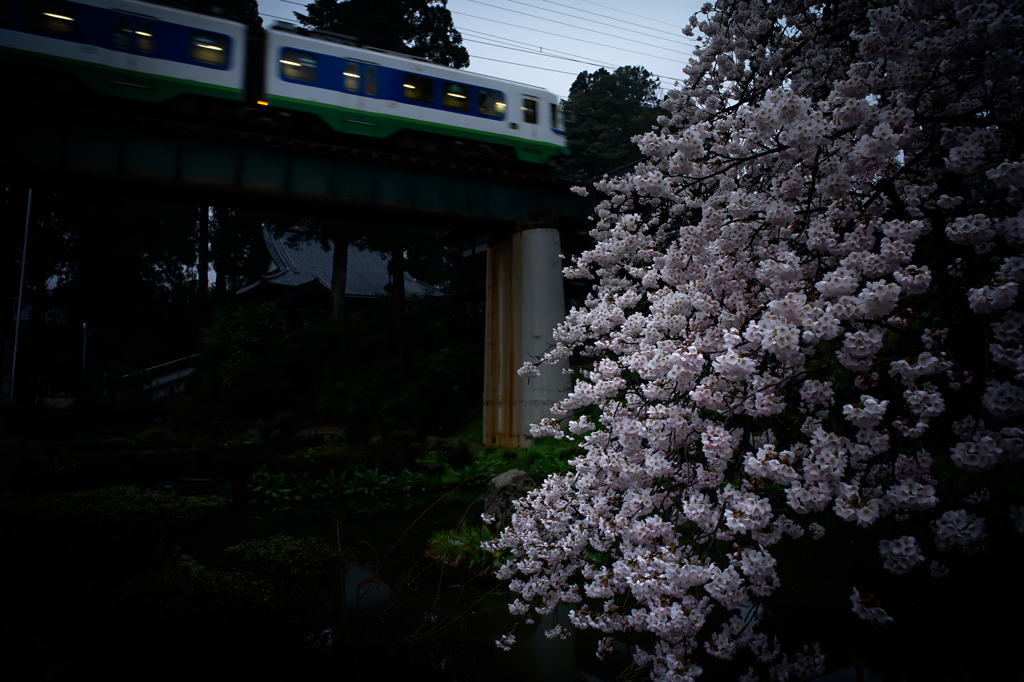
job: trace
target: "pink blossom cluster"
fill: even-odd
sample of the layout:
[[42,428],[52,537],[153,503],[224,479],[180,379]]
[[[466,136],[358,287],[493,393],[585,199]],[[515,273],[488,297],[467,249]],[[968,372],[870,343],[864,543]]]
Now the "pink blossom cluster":
[[980,544],[986,537],[984,520],[980,518],[975,514],[969,514],[964,510],[947,511],[934,523],[935,543],[939,550],[966,549]]
[[883,540],[879,544],[879,550],[884,560],[883,564],[886,569],[897,574],[906,574],[925,561],[924,557],[916,540],[913,536],[904,536],[896,540],[890,541]]
[[882,609],[876,596],[872,594],[862,594],[854,587],[853,592],[850,598],[853,605],[853,612],[861,618],[875,625],[882,625],[894,619]]
[[[565,269],[566,276],[594,282],[592,294],[555,329],[551,352],[519,372],[526,378],[571,355],[590,363],[573,389],[531,433],[574,439],[584,449],[567,475],[551,477],[519,502],[510,527],[492,544],[512,554],[499,573],[519,595],[516,613],[544,615],[561,602],[571,605],[571,623],[616,637],[643,632],[657,642],[635,655],[657,680],[692,680],[702,673],[694,652],[750,661],[749,679],[807,679],[823,667],[818,650],[787,654],[777,640],[757,630],[759,605],[782,588],[773,550],[778,543],[821,540],[829,523],[856,531],[888,518],[919,530],[882,543],[870,559],[897,574],[909,573],[935,552],[978,551],[987,536],[985,517],[1005,495],[978,498],[969,515],[947,491],[950,469],[968,475],[1022,465],[1024,451],[1024,308],[1017,289],[1024,284],[1024,161],[1018,139],[1024,107],[1024,1],[914,0],[833,3],[825,14],[814,0],[735,0],[710,6],[690,26],[703,37],[682,88],[669,92],[656,128],[634,140],[646,158],[632,173],[595,183],[594,245]],[[851,585],[853,612],[878,625],[900,617]],[[938,578],[951,570],[934,560],[929,573]],[[1013,506],[1013,521],[1019,531],[1022,506]]]

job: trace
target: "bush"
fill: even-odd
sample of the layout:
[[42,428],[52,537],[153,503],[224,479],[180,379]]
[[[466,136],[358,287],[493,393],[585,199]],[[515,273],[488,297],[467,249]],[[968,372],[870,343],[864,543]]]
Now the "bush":
[[150,450],[165,449],[171,448],[179,444],[177,436],[171,431],[160,428],[154,428],[142,432],[136,436],[134,440],[136,445],[141,448]]
[[250,574],[272,585],[277,598],[290,602],[324,591],[340,581],[343,565],[342,556],[339,551],[321,540],[310,538],[296,538],[285,535],[278,535],[265,540],[249,540],[225,549],[222,563],[226,569],[236,573]]
[[479,344],[467,344],[456,334],[458,325],[448,324],[454,315],[447,301],[409,301],[403,365],[401,339],[395,332],[391,301],[373,301],[360,311],[339,320],[326,316],[314,318],[304,327],[285,331],[283,316],[269,303],[219,311],[213,326],[204,333],[200,357],[189,385],[197,391],[189,409],[193,418],[207,419],[212,415],[263,419],[269,432],[271,418],[287,413],[347,426],[349,441],[368,441],[376,431],[394,431],[397,440],[452,431],[463,423],[468,412],[478,410],[482,384],[483,350]]
[[486,526],[463,524],[458,528],[439,531],[432,535],[427,544],[427,555],[431,558],[454,568],[475,570],[481,573],[491,573],[499,567],[504,560],[505,552],[494,552],[481,548],[481,543],[492,540],[492,535]]
[[102,528],[126,534],[151,534],[181,529],[206,517],[226,504],[226,499],[214,496],[180,497],[166,490],[141,490],[134,485],[68,493],[16,498],[3,505],[3,519],[0,523],[0,537],[36,535],[43,536],[59,533],[80,533],[93,529]]

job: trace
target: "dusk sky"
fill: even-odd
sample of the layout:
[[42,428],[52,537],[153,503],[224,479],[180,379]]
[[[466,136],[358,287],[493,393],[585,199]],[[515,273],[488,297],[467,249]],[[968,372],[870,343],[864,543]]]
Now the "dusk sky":
[[[468,71],[542,87],[565,98],[579,71],[633,65],[642,66],[659,77],[663,88],[671,88],[674,81],[683,79],[683,70],[696,43],[680,33],[689,17],[701,7],[703,0],[634,0],[628,3],[621,0],[449,0],[448,7],[472,59]],[[306,3],[298,0],[258,0],[265,27],[283,19],[295,23],[293,11],[304,11]]]

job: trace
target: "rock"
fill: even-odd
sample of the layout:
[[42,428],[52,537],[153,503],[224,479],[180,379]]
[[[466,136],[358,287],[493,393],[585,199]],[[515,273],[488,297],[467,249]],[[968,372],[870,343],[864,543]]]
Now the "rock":
[[493,517],[493,522],[486,524],[489,530],[493,533],[499,532],[509,524],[514,511],[513,502],[537,486],[534,480],[524,471],[517,469],[512,469],[493,478],[488,484],[484,500],[484,515]]
[[346,574],[344,580],[345,587],[346,611],[351,612],[363,610],[372,610],[380,608],[386,605],[390,598],[390,589],[388,585],[378,579],[375,574],[363,566],[355,565]]
[[423,460],[416,460],[415,463],[418,469],[429,475],[432,474],[443,473],[444,465],[443,463]]
[[346,434],[345,428],[333,425],[320,425],[309,428],[304,428],[299,430],[300,435],[307,438],[312,438],[319,437],[325,440],[331,440],[343,438]]

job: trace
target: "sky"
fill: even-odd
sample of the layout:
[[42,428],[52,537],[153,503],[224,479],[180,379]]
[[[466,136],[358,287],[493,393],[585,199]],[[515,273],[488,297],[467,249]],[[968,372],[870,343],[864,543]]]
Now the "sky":
[[[611,71],[620,66],[642,66],[659,78],[662,88],[668,89],[684,78],[682,70],[690,58],[696,42],[680,33],[690,16],[704,4],[702,0],[448,0],[448,8],[470,54],[468,71],[545,88],[563,98],[568,97],[570,87],[579,72],[605,68]],[[306,3],[299,0],[258,0],[265,28],[282,19],[295,23],[293,11],[304,11]]]

